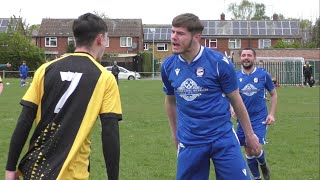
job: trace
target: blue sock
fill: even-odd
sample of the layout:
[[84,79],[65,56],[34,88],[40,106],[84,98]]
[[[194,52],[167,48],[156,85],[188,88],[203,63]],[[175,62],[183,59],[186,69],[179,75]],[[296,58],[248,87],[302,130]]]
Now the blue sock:
[[261,152],[259,156],[257,158],[258,161],[261,165],[266,163],[265,154],[263,150],[261,150]]
[[250,156],[246,155],[247,160],[248,164],[248,166],[251,172],[255,179],[259,179],[260,178],[260,174],[258,164],[257,158],[254,156]]

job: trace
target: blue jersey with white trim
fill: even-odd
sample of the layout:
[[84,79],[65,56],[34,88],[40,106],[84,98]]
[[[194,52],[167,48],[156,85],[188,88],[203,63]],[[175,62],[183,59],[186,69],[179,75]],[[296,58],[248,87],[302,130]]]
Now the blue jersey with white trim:
[[237,83],[236,74],[232,62],[222,54],[205,47],[201,46],[199,53],[189,65],[180,55],[175,54],[168,57],[161,66],[161,74],[164,88],[164,92],[168,95],[175,95],[176,99],[178,121],[177,128],[177,140],[185,145],[196,145],[213,142],[224,134],[232,129],[232,123],[230,119],[230,103],[226,95],[227,94],[232,92],[238,88]]
[[266,90],[270,92],[275,88],[271,77],[267,71],[263,69],[259,68],[255,68],[252,73],[248,74],[245,73],[241,70],[237,71],[237,75],[240,94],[242,98],[247,110],[251,120],[252,126],[254,126],[258,124],[261,124],[261,121],[265,121],[266,118],[268,114],[268,111],[265,98],[266,92]]

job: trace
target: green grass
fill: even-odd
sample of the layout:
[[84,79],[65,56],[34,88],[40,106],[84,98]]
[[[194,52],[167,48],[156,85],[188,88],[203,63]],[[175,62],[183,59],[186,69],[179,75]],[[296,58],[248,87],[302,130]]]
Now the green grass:
[[[153,80],[141,80],[139,81],[120,81],[120,90],[123,109],[123,119],[120,123],[121,143],[121,152],[120,179],[125,180],[174,180],[176,168],[176,151],[172,142],[166,115],[164,108],[164,95],[161,81]],[[274,180],[302,180],[319,179],[319,130],[320,126],[319,121],[319,87],[313,88],[287,87],[277,88],[278,96],[278,104],[275,125],[269,127],[267,136],[269,143],[265,146],[266,156]],[[0,137],[0,177],[4,177],[5,167],[10,138],[21,110],[19,102],[27,88],[19,86],[19,79],[5,79],[4,84],[8,81],[12,84],[4,86],[4,91],[0,98],[0,114],[1,116]],[[100,138],[100,124],[97,120],[92,138],[91,171],[90,179],[99,180],[106,179],[104,163]],[[213,167],[209,179],[215,179]]]

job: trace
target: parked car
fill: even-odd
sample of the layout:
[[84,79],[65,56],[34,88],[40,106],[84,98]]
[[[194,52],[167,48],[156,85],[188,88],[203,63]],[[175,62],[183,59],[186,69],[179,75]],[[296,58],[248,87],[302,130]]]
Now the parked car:
[[[128,70],[123,67],[119,66],[118,66],[120,70],[120,72],[118,76],[119,79],[132,80],[140,79],[141,77],[139,73]],[[105,69],[111,72],[112,66],[106,66]]]

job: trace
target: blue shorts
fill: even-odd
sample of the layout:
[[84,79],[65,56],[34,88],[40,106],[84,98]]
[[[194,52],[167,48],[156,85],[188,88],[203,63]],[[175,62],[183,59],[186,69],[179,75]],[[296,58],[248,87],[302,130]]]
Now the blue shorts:
[[210,159],[213,161],[215,169],[216,179],[219,180],[226,179],[251,180],[250,173],[247,168],[246,161],[244,160],[240,145],[238,140],[234,131],[229,131],[222,137],[218,140],[211,143],[197,146],[187,147],[180,143],[178,150],[177,165],[177,169],[176,180],[204,180],[209,179],[210,163]]
[[27,79],[27,74],[22,74],[21,77],[21,79]]
[[[257,128],[253,127],[254,132],[259,139],[259,143],[263,145],[268,143],[266,139],[267,127],[267,125]],[[239,139],[240,144],[241,146],[245,146],[246,145],[245,141],[245,137],[242,127],[238,125],[237,131],[237,135]]]

